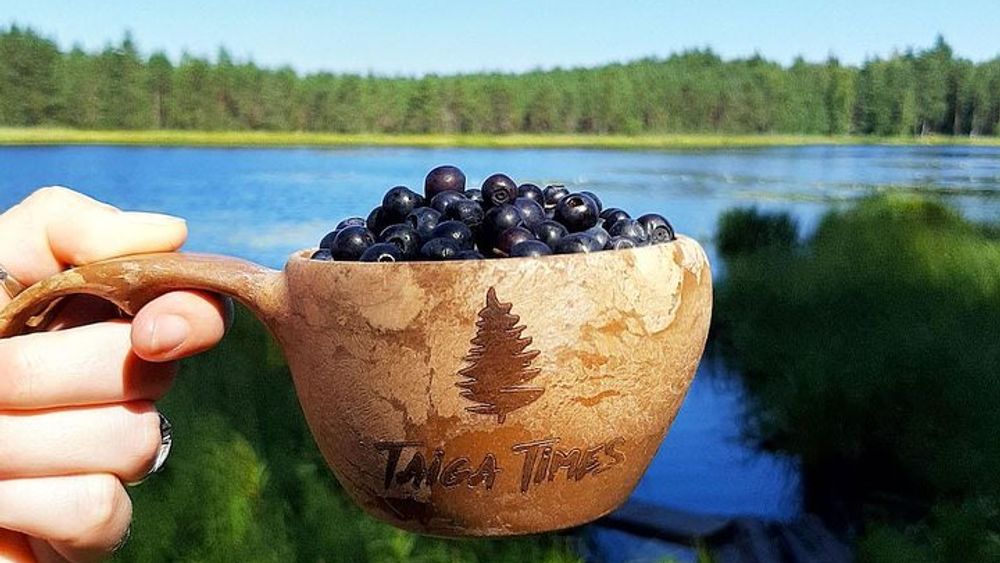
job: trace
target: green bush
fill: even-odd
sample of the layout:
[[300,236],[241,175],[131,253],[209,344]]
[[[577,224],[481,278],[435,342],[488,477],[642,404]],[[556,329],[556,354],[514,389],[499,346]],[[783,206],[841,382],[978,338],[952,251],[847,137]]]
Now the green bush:
[[365,516],[346,496],[328,470],[307,429],[286,367],[272,340],[248,313],[239,309],[233,328],[218,349],[185,362],[175,388],[159,406],[174,424],[175,446],[165,470],[131,491],[135,506],[132,538],[117,559],[132,562],[187,561],[209,562],[332,561],[425,561],[429,562],[492,561],[577,561],[568,540],[556,535],[513,540],[465,541],[435,539],[402,532]]
[[[748,396],[747,435],[768,450],[790,454],[802,461],[807,507],[821,511],[836,507],[854,522],[876,513],[926,518],[933,503],[974,498],[1000,498],[1000,322],[1000,239],[997,230],[974,225],[938,202],[905,195],[893,194],[862,201],[848,210],[828,213],[812,236],[799,247],[771,244],[725,256],[728,275],[718,288],[716,324],[732,359],[741,369]],[[721,240],[733,240],[740,221],[722,222]],[[785,224],[782,218],[769,217],[763,224]]]
[[786,214],[765,214],[754,208],[740,208],[727,211],[720,216],[716,245],[721,255],[726,258],[734,257],[739,254],[766,248],[790,249],[795,245],[797,237],[797,226],[794,220]]
[[960,505],[944,504],[935,507],[929,517],[915,524],[893,526],[882,523],[874,524],[859,542],[859,560],[869,563],[928,562],[1000,562],[1000,511],[995,503],[981,499],[966,502]]

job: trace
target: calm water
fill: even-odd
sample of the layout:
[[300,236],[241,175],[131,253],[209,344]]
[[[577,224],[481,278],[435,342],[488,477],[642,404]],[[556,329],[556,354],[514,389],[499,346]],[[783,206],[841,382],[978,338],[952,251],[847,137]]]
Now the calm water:
[[[680,231],[706,242],[715,263],[711,242],[718,213],[730,207],[751,205],[793,212],[804,229],[811,229],[824,209],[889,186],[934,191],[977,219],[1000,219],[1000,148],[812,147],[710,152],[634,152],[578,150],[355,149],[347,150],[277,149],[194,149],[83,147],[42,147],[38,148],[0,148],[0,209],[6,208],[40,186],[61,183],[123,208],[160,211],[188,217],[191,234],[188,249],[239,255],[278,268],[291,251],[312,245],[342,216],[365,214],[386,188],[398,184],[417,185],[428,168],[444,162],[461,165],[474,183],[495,171],[504,171],[520,181],[561,182],[600,193],[607,204],[637,212],[662,211]],[[786,519],[797,511],[797,480],[793,465],[752,451],[739,444],[740,395],[717,361],[704,361],[678,419],[634,496],[674,507],[714,514],[752,514]]]

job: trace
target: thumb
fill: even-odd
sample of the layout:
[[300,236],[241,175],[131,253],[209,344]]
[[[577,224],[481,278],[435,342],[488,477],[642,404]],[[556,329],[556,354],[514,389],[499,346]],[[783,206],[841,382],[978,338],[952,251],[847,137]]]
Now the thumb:
[[0,215],[0,264],[16,279],[28,286],[67,267],[130,254],[177,250],[187,237],[186,224],[183,219],[165,215],[122,211],[65,188],[52,187],[38,190],[19,204]]

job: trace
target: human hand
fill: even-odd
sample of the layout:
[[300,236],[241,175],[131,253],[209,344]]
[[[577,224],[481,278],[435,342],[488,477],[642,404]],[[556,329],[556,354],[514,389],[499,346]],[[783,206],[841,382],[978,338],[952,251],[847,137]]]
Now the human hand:
[[[223,304],[212,294],[182,291],[167,294],[148,303],[131,321],[118,318],[113,307],[90,298],[71,298],[55,322],[60,331],[31,334],[0,340],[0,561],[96,561],[107,557],[126,536],[131,519],[131,503],[122,483],[138,481],[150,472],[161,443],[160,419],[153,403],[167,392],[176,373],[176,360],[204,351],[217,343],[225,333]],[[43,188],[0,216],[0,264],[17,280],[27,286],[70,267],[128,254],[177,250],[188,234],[183,220],[163,215],[123,212],[64,188]],[[0,288],[0,309],[11,300]]]

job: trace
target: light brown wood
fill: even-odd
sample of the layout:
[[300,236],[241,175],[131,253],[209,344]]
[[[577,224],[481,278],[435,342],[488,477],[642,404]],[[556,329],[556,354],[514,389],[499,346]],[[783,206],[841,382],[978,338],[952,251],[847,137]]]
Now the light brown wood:
[[231,293],[256,311],[272,330],[286,354],[306,418],[323,455],[349,494],[369,513],[402,528],[423,533],[452,536],[494,536],[542,532],[582,524],[613,510],[627,498],[650,462],[680,406],[703,351],[711,314],[711,276],[706,256],[696,241],[682,237],[672,243],[636,249],[536,258],[395,264],[311,261],[306,250],[291,257],[282,274],[229,258],[139,257],[77,269],[28,290],[0,314],[0,334],[13,334],[51,296],[82,290],[111,298],[132,312],[155,295],[181,286]]

